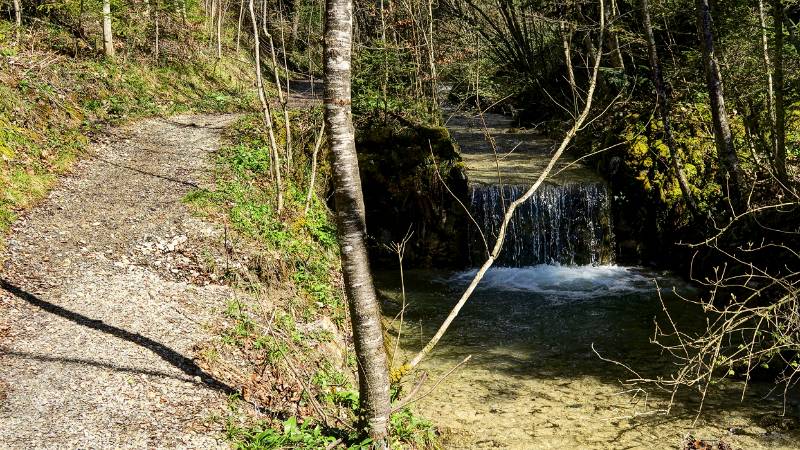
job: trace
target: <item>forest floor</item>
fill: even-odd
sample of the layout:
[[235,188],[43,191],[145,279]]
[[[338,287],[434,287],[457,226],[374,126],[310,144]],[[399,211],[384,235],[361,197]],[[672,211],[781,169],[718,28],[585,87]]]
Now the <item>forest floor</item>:
[[224,257],[222,227],[193,216],[182,202],[183,195],[209,181],[210,153],[219,147],[223,128],[235,119],[234,115],[200,115],[148,120],[109,132],[37,207],[23,214],[11,228],[2,257],[4,263],[0,281],[0,448],[226,448],[213,415],[223,411],[232,388],[213,380],[193,361],[193,349],[210,336],[202,324],[234,294],[233,289],[216,281],[208,267]]

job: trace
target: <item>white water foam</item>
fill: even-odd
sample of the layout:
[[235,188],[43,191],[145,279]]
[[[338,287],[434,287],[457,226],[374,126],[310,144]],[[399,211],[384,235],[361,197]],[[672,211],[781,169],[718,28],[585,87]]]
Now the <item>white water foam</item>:
[[[520,268],[504,267],[490,268],[477,288],[486,290],[503,291],[530,292],[565,299],[582,299],[619,294],[644,293],[656,293],[655,274],[649,274],[637,268],[613,265],[583,266],[538,265]],[[449,283],[468,284],[476,274],[476,268],[455,274],[444,281]],[[662,290],[671,290],[671,283],[666,286],[662,285]]]

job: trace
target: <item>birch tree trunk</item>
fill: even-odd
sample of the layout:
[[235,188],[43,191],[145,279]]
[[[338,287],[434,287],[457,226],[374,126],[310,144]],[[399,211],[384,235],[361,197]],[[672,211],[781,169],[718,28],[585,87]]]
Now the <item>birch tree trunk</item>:
[[324,113],[332,157],[333,176],[335,189],[336,217],[345,287],[351,319],[358,365],[360,405],[368,434],[379,448],[385,448],[388,430],[387,425],[390,412],[389,380],[387,356],[385,351],[379,306],[369,267],[366,244],[365,212],[358,165],[351,111],[351,58],[353,17],[351,0],[326,0],[326,15],[324,39]]
[[21,37],[21,24],[22,26],[21,17],[21,0],[13,0],[13,4],[15,19],[15,37],[18,44]]
[[211,0],[210,7],[208,24],[209,42],[209,49],[213,49],[214,41],[216,36],[215,29],[215,23],[217,13],[218,5],[218,0]]
[[222,26],[222,22],[224,17],[225,9],[225,5],[221,3],[218,6],[217,20],[216,25],[216,30],[217,52],[217,59],[222,59],[222,47],[221,38],[222,30],[221,32]]
[[727,191],[734,209],[739,210],[743,209],[742,186],[742,178],[739,168],[739,162],[733,143],[733,138],[725,106],[721,74],[714,50],[711,13],[708,0],[697,0],[697,10],[702,52],[707,86],[710,102],[715,141],[720,168],[721,180],[723,191]]
[[240,9],[236,37],[236,49],[235,51],[238,55],[240,48],[240,43],[242,26],[243,18],[244,4],[244,0],[240,0]]
[[103,36],[105,57],[113,58],[115,53],[114,49],[112,31],[112,21],[110,0],[103,0],[102,8]]
[[692,196],[690,186],[684,172],[682,163],[679,156],[671,128],[669,99],[667,95],[654,35],[651,23],[648,0],[641,0],[643,24],[646,36],[653,81],[657,95],[657,103],[663,126],[664,139],[669,149],[673,167],[684,199],[692,214],[697,218],[700,214]]
[[154,58],[157,64],[159,59],[160,51],[160,34],[159,11],[159,5],[157,0],[155,6],[153,16],[155,29],[154,52]]
[[775,145],[774,164],[777,177],[779,181],[788,187],[788,179],[786,170],[785,121],[784,98],[783,42],[783,26],[784,14],[783,5],[781,0],[772,0],[775,41],[774,55],[775,123]]

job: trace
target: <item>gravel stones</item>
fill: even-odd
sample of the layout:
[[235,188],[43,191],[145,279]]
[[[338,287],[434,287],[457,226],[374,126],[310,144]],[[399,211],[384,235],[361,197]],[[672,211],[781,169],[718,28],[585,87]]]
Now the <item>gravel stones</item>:
[[235,294],[230,287],[217,284],[199,261],[211,257],[225,258],[220,229],[191,215],[180,201],[187,192],[199,186],[209,168],[208,153],[218,148],[222,128],[233,120],[234,116],[184,116],[146,121],[116,131],[58,185],[41,205],[27,213],[13,226],[4,252],[0,296],[0,448],[227,448],[212,417],[225,409],[227,387],[212,382],[194,362],[192,350],[209,337],[201,325]]

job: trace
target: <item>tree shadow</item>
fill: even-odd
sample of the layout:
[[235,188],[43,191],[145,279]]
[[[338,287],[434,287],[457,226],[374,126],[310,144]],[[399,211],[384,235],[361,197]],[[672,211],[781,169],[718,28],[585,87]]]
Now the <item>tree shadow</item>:
[[177,376],[174,374],[163,371],[123,366],[84,358],[55,357],[27,352],[23,352],[13,351],[0,346],[0,353],[8,357],[46,362],[50,362],[66,364],[90,366],[109,369],[116,372],[122,372],[140,374],[156,377],[165,378],[170,378],[182,381],[194,383],[193,379],[186,377]]
[[[102,321],[83,315],[46,301],[26,291],[0,277],[0,287],[16,297],[51,314],[67,319],[79,325],[99,331],[133,343],[149,350],[190,377],[199,377],[203,385],[228,395],[238,393],[236,389],[216,379],[201,368],[191,359],[165,345],[138,333],[134,333],[121,328],[106,324]],[[104,363],[96,363],[102,366]]]
[[189,187],[195,189],[199,188],[199,185],[196,183],[178,179],[176,178],[158,174],[146,171],[128,166],[110,161],[102,158],[96,158],[100,161],[106,164],[119,168],[128,170],[144,175],[164,180]]

